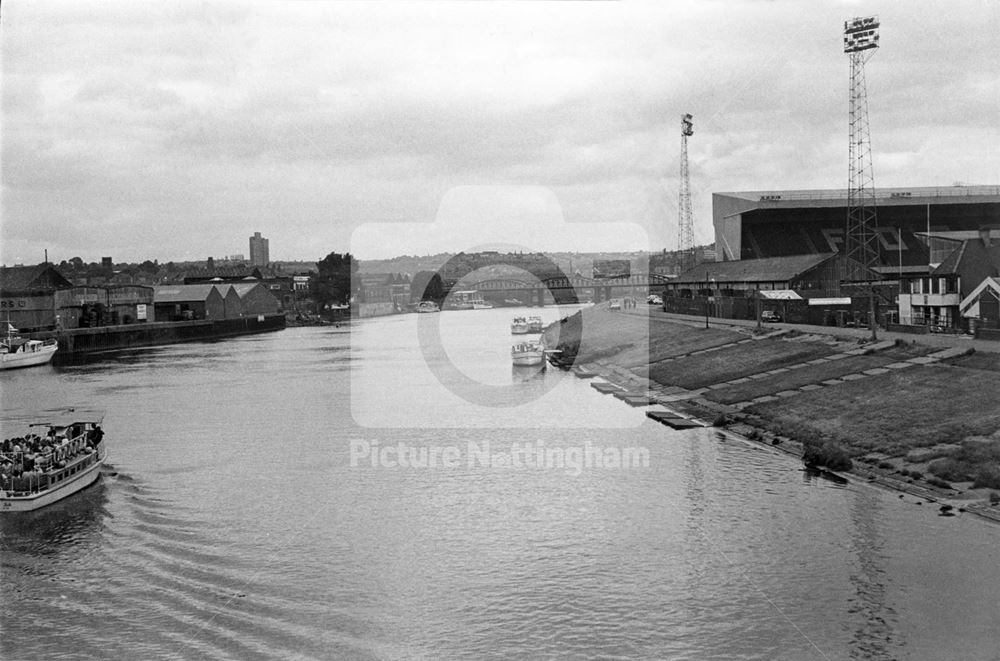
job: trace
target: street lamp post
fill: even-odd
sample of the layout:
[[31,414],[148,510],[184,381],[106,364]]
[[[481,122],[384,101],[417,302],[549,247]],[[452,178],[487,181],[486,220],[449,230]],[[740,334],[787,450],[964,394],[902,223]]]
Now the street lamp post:
[[755,306],[756,326],[758,331],[762,330],[761,297],[759,285],[756,290],[755,297]]
[[710,283],[714,282],[714,279],[710,278],[707,271],[706,273],[706,291],[709,293],[706,295],[705,310],[705,328],[708,329],[709,327],[709,319],[710,305],[712,301],[711,289],[711,285]]

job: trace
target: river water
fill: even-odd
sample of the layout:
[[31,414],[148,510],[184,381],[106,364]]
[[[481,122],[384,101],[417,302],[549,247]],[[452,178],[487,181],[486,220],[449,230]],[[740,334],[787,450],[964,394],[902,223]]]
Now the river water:
[[[511,309],[402,316],[356,322],[352,328],[294,328],[271,334],[105,355],[82,365],[30,369],[1,375],[7,435],[34,410],[73,405],[104,408],[110,459],[99,482],[78,495],[36,513],[2,516],[1,658],[8,659],[117,658],[319,659],[512,658],[805,659],[995,659],[1000,651],[1000,528],[969,516],[939,517],[934,505],[863,485],[840,485],[808,476],[793,459],[704,429],[677,433],[646,419],[642,413],[557,370],[512,370],[509,359]],[[546,307],[546,322],[566,312]],[[400,457],[425,465],[400,467]]]

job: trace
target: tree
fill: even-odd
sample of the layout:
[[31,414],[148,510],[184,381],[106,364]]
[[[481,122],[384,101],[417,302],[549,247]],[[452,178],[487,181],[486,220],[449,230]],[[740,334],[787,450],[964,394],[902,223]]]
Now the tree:
[[321,261],[317,262],[318,274],[311,282],[311,294],[319,309],[331,304],[345,304],[349,302],[352,294],[352,277],[358,271],[359,265],[349,253],[343,254],[332,252]]

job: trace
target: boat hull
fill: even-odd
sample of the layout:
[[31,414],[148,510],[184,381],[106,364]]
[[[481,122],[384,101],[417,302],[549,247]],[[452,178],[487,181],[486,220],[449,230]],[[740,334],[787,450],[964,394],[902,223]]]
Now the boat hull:
[[92,484],[98,479],[105,457],[101,455],[96,462],[82,471],[76,476],[61,484],[55,489],[48,489],[44,491],[26,496],[0,496],[0,512],[24,512],[36,510],[56,502],[74,494]]
[[34,366],[49,363],[57,350],[57,346],[53,345],[46,345],[37,351],[24,353],[22,352],[6,353],[0,354],[0,369],[11,369]]
[[540,353],[538,354],[534,354],[516,355],[512,357],[512,362],[514,366],[535,366],[543,364],[544,360],[544,355]]

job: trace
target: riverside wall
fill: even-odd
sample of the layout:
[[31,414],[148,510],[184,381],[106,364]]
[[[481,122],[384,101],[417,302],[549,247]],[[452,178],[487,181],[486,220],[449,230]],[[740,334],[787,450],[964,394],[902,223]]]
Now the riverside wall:
[[63,362],[88,354],[103,351],[164,345],[191,341],[208,340],[285,329],[286,321],[284,314],[272,314],[230,319],[159,322],[41,332],[29,334],[32,339],[57,339],[60,346],[54,358],[54,362]]

